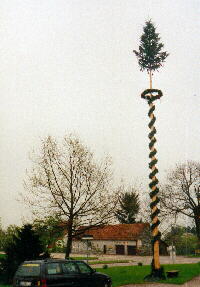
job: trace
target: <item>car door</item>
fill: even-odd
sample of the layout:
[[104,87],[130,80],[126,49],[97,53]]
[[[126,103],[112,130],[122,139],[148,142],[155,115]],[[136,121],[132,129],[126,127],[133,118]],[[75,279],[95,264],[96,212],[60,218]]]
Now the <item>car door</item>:
[[61,287],[62,285],[62,280],[63,274],[60,263],[56,262],[48,262],[47,264],[46,262],[45,271],[46,285],[49,287]]
[[80,271],[75,262],[71,261],[64,261],[66,262],[62,262],[63,278],[63,286],[81,287],[80,275]]
[[69,262],[52,262],[46,264],[46,285],[49,287],[80,287],[80,283],[78,279],[78,275],[79,271],[76,265],[73,269],[73,266],[67,266]]
[[100,283],[97,279],[95,275],[95,273],[92,268],[85,263],[80,261],[81,262],[76,262],[80,271],[80,286],[83,287],[100,287]]

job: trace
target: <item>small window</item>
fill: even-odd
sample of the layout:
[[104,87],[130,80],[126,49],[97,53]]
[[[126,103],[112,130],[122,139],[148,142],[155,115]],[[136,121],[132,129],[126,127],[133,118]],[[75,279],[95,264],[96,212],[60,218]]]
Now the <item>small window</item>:
[[83,262],[77,262],[77,264],[79,268],[81,273],[91,273],[92,269],[87,265]]
[[72,262],[66,262],[62,264],[62,266],[64,274],[71,274],[78,273],[79,271],[76,265]]
[[61,274],[61,267],[59,263],[48,263],[46,269],[47,267],[46,271],[47,269],[47,274],[52,275]]

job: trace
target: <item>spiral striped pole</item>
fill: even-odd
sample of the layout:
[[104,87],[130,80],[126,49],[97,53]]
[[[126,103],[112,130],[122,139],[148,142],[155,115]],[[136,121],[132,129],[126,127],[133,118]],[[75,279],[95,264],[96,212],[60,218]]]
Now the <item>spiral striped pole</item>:
[[148,89],[143,92],[141,96],[142,98],[146,99],[149,105],[149,110],[148,115],[150,119],[149,126],[150,132],[148,136],[150,140],[149,147],[150,151],[149,156],[150,160],[149,167],[151,171],[149,175],[150,181],[149,188],[150,186],[150,194],[151,202],[150,206],[151,210],[151,221],[152,219],[151,229],[153,240],[152,239],[153,251],[153,259],[152,266],[154,271],[158,273],[160,269],[159,250],[159,243],[161,235],[158,228],[160,222],[158,218],[159,210],[157,206],[159,200],[158,196],[159,188],[157,187],[158,183],[158,178],[157,180],[156,174],[158,173],[158,169],[156,167],[157,161],[156,154],[157,152],[155,146],[156,140],[155,135],[156,133],[156,129],[154,125],[156,120],[154,113],[155,108],[154,101],[158,99],[162,96],[162,91],[155,89]]

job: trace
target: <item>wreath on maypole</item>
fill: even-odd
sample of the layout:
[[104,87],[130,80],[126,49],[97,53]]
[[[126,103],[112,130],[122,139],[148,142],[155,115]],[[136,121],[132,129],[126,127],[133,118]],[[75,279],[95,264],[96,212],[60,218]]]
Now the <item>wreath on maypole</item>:
[[160,265],[159,254],[159,245],[161,234],[158,228],[160,222],[158,216],[160,211],[157,205],[159,202],[158,192],[159,193],[157,174],[158,170],[156,166],[157,162],[156,154],[157,152],[155,146],[156,140],[155,136],[156,132],[155,124],[156,118],[154,114],[155,108],[154,101],[161,98],[163,95],[161,90],[155,89],[152,88],[152,80],[153,72],[159,69],[169,54],[167,52],[163,52],[162,49],[165,46],[159,42],[160,38],[151,20],[150,20],[145,23],[143,30],[144,32],[140,38],[140,42],[139,51],[133,51],[138,59],[138,61],[141,71],[146,70],[148,71],[150,83],[150,88],[145,90],[141,95],[143,99],[147,100],[149,106],[149,110],[148,114],[150,121],[148,126],[150,130],[148,137],[150,141],[149,146],[150,153],[149,154],[150,161],[149,165],[150,171],[149,177],[150,181],[149,188],[150,186],[150,194],[151,202],[150,206],[151,210],[151,221],[152,219],[151,229],[153,240],[152,239],[153,254],[152,267],[151,274],[145,277],[146,280],[150,280],[152,281],[156,280],[165,279],[164,270]]

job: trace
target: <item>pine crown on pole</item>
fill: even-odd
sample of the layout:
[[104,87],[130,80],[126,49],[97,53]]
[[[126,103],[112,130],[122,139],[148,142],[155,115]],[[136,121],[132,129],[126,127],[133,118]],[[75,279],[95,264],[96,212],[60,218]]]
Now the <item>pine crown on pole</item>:
[[133,51],[138,59],[138,61],[141,71],[146,70],[149,74],[153,71],[157,70],[161,67],[163,62],[165,62],[165,60],[169,54],[161,49],[165,46],[164,45],[163,43],[159,43],[160,39],[158,33],[156,33],[156,29],[153,23],[152,23],[150,19],[148,22],[147,20],[143,29],[144,33],[142,35],[140,39],[140,42],[139,51],[133,50]]

